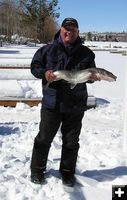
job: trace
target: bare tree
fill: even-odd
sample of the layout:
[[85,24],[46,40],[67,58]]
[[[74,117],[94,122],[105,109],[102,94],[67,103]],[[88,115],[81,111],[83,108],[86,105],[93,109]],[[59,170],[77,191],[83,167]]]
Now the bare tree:
[[12,35],[17,32],[18,32],[18,16],[15,2],[11,0],[4,0],[0,2],[0,34],[6,35],[9,41],[11,39],[11,35]]
[[47,43],[48,42],[52,40],[53,40],[54,35],[58,29],[57,22],[54,27],[54,21],[52,17],[47,17],[44,24],[43,33],[42,32],[43,36],[42,34],[43,41]]
[[9,41],[11,37],[11,35],[16,34],[17,34],[31,38],[35,41],[45,42],[53,40],[52,39],[52,38],[57,26],[56,22],[56,18],[59,17],[59,13],[57,13],[57,9],[58,0],[7,0],[0,0],[0,35],[6,35]]

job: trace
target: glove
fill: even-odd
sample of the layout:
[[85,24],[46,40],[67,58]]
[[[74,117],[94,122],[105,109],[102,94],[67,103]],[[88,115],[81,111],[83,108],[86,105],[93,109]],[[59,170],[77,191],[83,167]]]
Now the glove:
[[53,82],[55,80],[56,76],[54,75],[52,70],[47,70],[45,73],[45,77],[48,83],[49,82]]

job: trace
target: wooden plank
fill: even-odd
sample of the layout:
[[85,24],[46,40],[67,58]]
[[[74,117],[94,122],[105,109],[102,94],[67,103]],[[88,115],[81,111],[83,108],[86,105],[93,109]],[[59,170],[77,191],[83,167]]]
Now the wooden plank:
[[[8,106],[12,107],[16,107],[16,104],[19,103],[24,103],[30,106],[30,107],[37,106],[38,106],[38,104],[42,102],[42,99],[40,98],[31,99],[29,98],[16,98],[8,97],[4,97],[2,98],[1,96],[0,101],[0,106],[8,107]],[[96,105],[96,98],[94,96],[90,96],[89,95],[87,104],[88,108],[92,108],[94,107],[95,109]]]
[[29,69],[31,68],[27,66],[23,66],[21,67],[22,66],[16,67],[18,66],[0,66],[0,69]]
[[38,106],[39,102],[40,104],[42,100],[40,99],[42,98],[38,99],[32,99],[18,98],[1,98],[0,101],[0,106],[9,107],[7,106],[14,107],[15,107],[17,103],[24,103],[30,106],[30,107],[37,106]]

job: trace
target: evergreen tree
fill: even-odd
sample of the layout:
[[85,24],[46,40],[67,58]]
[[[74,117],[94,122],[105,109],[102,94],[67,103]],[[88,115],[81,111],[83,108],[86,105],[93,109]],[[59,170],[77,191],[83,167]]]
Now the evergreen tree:
[[[58,3],[58,1],[56,0],[49,1],[45,0],[21,0],[20,3],[20,4],[22,11],[22,28],[25,27],[26,33],[30,32],[31,37],[35,39],[35,40],[39,40],[41,42],[45,42],[44,34],[45,30],[45,27],[50,25],[52,24],[47,24],[45,23],[49,21],[52,17],[52,21],[54,21],[54,25],[52,22],[53,30],[55,26],[55,19],[60,16],[59,15],[56,11],[55,9]],[[52,36],[51,36],[45,40],[51,40],[52,38]],[[51,27],[49,27],[49,30],[51,30]],[[54,35],[54,32],[53,33]]]

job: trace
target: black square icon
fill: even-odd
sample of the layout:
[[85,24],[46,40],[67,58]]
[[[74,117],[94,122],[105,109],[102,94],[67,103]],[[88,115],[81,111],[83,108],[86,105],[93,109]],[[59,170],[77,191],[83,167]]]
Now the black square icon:
[[127,185],[113,185],[112,188],[112,200],[127,200]]

